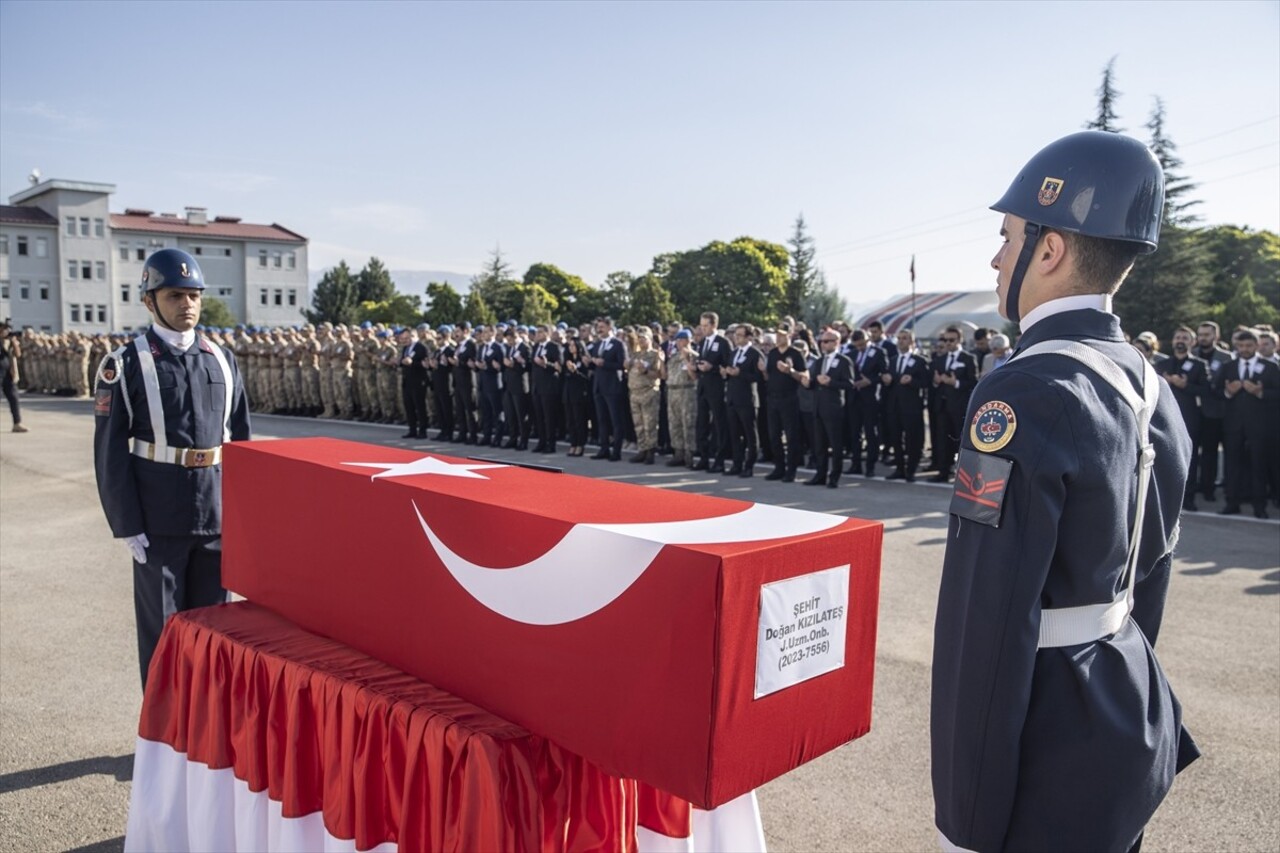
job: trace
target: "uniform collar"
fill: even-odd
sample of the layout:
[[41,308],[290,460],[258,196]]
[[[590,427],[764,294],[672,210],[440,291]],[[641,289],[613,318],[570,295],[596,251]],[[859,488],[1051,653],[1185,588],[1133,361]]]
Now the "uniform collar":
[[1085,309],[1092,309],[1108,313],[1112,311],[1111,304],[1112,300],[1110,294],[1085,294],[1058,298],[1047,301],[1028,312],[1026,316],[1022,318],[1020,325],[1021,330],[1024,334],[1028,333],[1036,323],[1048,317],[1064,312]]
[[1089,308],[1054,313],[1037,319],[1032,330],[1024,332],[1018,342],[1017,348],[1020,352],[1035,343],[1047,340],[1066,339],[1091,339],[1123,342],[1124,338],[1118,317],[1113,314]]
[[186,352],[196,341],[197,336],[194,329],[186,332],[179,332],[165,328],[153,323],[151,330],[159,339],[169,346],[181,352]]

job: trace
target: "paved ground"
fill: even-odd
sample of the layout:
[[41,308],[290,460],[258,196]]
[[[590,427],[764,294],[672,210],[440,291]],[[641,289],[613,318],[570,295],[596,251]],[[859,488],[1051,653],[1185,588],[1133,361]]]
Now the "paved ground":
[[[128,556],[111,538],[98,505],[91,462],[91,404],[86,401],[27,397],[23,404],[29,435],[0,434],[0,850],[120,850],[125,823],[139,695]],[[927,712],[932,625],[943,549],[947,488],[850,479],[838,490],[697,475],[674,469],[561,458],[555,461],[570,472],[880,519],[886,523],[873,732],[768,785],[759,794],[769,846],[776,851],[886,851],[935,849],[928,773]],[[1205,515],[1186,518],[1160,645],[1161,657],[1206,757],[1181,776],[1147,833],[1146,851],[1276,851],[1280,843],[1280,524]],[[353,440],[402,446],[392,428],[263,417],[254,421],[259,437],[289,437],[322,433]]]

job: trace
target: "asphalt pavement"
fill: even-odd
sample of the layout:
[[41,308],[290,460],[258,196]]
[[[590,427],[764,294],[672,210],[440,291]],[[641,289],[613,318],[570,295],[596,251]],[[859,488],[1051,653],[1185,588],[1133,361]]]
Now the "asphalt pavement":
[[[130,562],[125,547],[111,538],[98,502],[91,461],[92,405],[88,400],[23,396],[25,434],[0,433],[0,850],[122,850],[140,697],[133,624]],[[928,702],[933,620],[946,532],[947,487],[846,477],[835,490],[665,468],[479,449],[482,455],[551,463],[575,474],[882,520],[885,526],[873,724],[871,733],[759,789],[759,799],[769,848],[775,851],[936,851],[929,777]],[[1143,851],[1276,851],[1280,845],[1280,523],[1205,513],[1185,515],[1158,652],[1205,757],[1181,775],[1147,832]],[[257,416],[253,426],[259,439],[317,435],[463,456],[477,449],[399,440],[403,428]]]

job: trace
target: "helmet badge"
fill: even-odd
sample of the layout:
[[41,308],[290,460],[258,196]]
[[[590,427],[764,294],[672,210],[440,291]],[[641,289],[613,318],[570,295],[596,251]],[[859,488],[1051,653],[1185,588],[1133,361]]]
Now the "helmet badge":
[[148,283],[149,275],[149,267],[144,267],[142,275],[142,280],[143,284]]
[[[187,278],[191,277],[191,273],[189,269],[187,264],[184,262],[180,264],[180,273],[182,277]],[[1043,195],[1043,189],[1042,192]]]
[[1046,177],[1043,182],[1037,197],[1040,205],[1045,206],[1050,206],[1058,200],[1064,183],[1063,179],[1052,177]]

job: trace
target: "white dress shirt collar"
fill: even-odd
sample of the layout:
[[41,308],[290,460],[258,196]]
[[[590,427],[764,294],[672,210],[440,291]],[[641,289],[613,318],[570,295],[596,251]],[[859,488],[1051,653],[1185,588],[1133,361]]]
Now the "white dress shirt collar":
[[1030,311],[1020,322],[1020,329],[1024,334],[1028,332],[1034,324],[1052,315],[1068,311],[1087,309],[1096,309],[1112,314],[1112,297],[1108,294],[1085,294],[1058,298],[1043,303]]
[[179,332],[165,328],[153,323],[151,328],[158,337],[171,347],[183,352],[189,349],[196,341],[196,333],[194,329],[186,332]]

